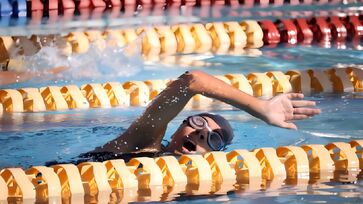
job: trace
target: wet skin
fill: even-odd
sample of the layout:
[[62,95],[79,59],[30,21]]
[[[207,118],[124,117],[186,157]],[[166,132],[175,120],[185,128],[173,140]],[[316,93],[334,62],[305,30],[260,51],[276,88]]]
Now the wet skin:
[[[118,137],[95,149],[93,152],[109,152],[117,154],[127,153],[150,152],[159,152],[164,150],[174,153],[204,153],[212,150],[207,143],[207,130],[196,131],[184,123],[179,127],[173,135],[170,145],[163,149],[161,143],[163,140],[168,123],[180,113],[194,95],[199,94],[222,101],[248,113],[262,120],[268,124],[283,128],[294,129],[298,127],[291,121],[306,119],[320,113],[320,109],[314,108],[315,104],[314,101],[303,100],[304,95],[299,93],[292,93],[280,94],[270,99],[266,100],[251,96],[213,76],[200,71],[191,71],[183,74],[171,83],[150,103],[146,109],[130,126],[127,130]],[[209,125],[213,130],[220,128],[212,119],[208,118]]]
[[[166,149],[166,151],[170,152],[186,154],[192,154],[199,153],[203,154],[208,152],[213,151],[209,145],[207,141],[208,133],[209,132],[207,128],[205,128],[202,130],[196,130],[185,123],[187,122],[183,122],[172,136],[169,146]],[[208,117],[204,117],[207,121],[209,126],[212,130],[222,134],[220,131],[221,128],[215,121]]]

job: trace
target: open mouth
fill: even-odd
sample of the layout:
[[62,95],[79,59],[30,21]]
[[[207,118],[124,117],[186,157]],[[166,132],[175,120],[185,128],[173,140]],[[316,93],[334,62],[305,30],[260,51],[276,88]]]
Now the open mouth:
[[194,144],[194,142],[189,139],[185,139],[183,145],[183,150],[185,150],[189,153],[197,151],[196,150],[196,144]]

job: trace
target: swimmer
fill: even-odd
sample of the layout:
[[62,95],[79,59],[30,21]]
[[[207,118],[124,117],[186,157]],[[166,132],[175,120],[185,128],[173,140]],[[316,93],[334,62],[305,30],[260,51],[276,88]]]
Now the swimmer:
[[[147,152],[151,153],[162,152],[166,152],[182,154],[192,154],[196,153],[203,154],[207,152],[224,150],[228,144],[232,142],[234,136],[233,131],[228,121],[219,115],[204,113],[190,116],[186,118],[172,136],[169,145],[163,147],[162,143],[168,123],[183,109],[188,102],[195,94],[199,94],[222,101],[248,113],[264,121],[268,124],[284,128],[293,129],[297,129],[297,126],[291,121],[305,119],[320,113],[320,109],[314,108],[316,102],[303,100],[303,94],[295,93],[280,94],[268,100],[264,100],[251,96],[228,84],[208,74],[201,71],[191,71],[183,74],[174,81],[151,102],[142,115],[137,118],[125,132],[118,137],[97,148],[93,151],[85,154],[97,160],[97,155],[104,155],[107,153],[113,157],[127,153],[134,153]],[[102,157],[105,159],[110,159],[110,157]]]

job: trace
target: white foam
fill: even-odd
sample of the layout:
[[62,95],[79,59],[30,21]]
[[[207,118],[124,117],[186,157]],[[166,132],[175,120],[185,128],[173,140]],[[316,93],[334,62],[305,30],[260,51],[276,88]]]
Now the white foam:
[[305,133],[307,133],[318,137],[331,138],[336,138],[349,139],[353,137],[349,135],[336,134],[330,133],[314,132],[306,131],[302,131]]
[[[29,71],[33,73],[38,73],[42,76],[42,80],[56,79],[59,80],[63,79],[67,80],[98,79],[104,77],[127,77],[135,75],[144,69],[143,59],[141,53],[141,40],[139,36],[135,41],[129,43],[123,47],[114,47],[108,46],[102,50],[97,47],[95,43],[91,43],[87,52],[80,54],[73,53],[72,55],[68,57],[62,54],[61,50],[55,45],[43,46],[34,56],[23,56],[17,55],[11,57],[18,62],[17,64],[16,70],[21,71]],[[56,76],[48,75],[49,74],[48,70],[61,66],[70,68]]]

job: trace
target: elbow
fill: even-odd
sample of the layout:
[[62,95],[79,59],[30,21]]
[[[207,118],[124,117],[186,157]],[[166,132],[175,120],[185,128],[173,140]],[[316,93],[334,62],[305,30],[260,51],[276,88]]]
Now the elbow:
[[194,94],[198,94],[200,92],[203,82],[202,82],[206,75],[207,75],[205,72],[197,70],[191,70],[193,71],[189,71],[180,76],[180,78],[185,84],[185,86],[187,86],[189,91]]

